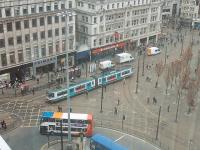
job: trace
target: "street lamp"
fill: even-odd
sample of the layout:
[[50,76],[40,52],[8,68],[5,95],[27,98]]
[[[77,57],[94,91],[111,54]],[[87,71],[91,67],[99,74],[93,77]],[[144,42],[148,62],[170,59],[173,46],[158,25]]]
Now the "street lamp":
[[67,97],[68,113],[68,141],[70,144],[71,140],[71,124],[70,115],[71,107],[70,100],[70,96],[69,91],[70,93],[69,86],[69,74],[68,67],[69,69],[68,56],[68,48],[69,50],[68,44],[69,46],[68,41],[68,23],[69,17],[66,16],[72,16],[77,15],[71,11],[67,11],[69,10],[56,14],[59,16],[65,17],[65,50],[66,54],[65,65],[66,67],[65,72],[67,84]]

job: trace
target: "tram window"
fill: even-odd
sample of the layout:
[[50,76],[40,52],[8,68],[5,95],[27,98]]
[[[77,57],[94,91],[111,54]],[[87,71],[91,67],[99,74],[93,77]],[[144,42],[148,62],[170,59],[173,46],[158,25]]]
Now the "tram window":
[[61,128],[60,127],[56,127],[56,130],[61,130]]
[[70,93],[73,93],[74,91],[74,89],[70,89]]
[[61,96],[67,94],[67,90],[57,93],[57,96]]
[[64,118],[63,123],[68,123],[68,121],[69,120],[65,119]]
[[48,97],[54,97],[54,93],[50,93],[49,92]]
[[85,88],[85,85],[81,85],[77,87],[76,88],[77,92],[79,90],[81,90]]
[[122,75],[125,75],[129,73],[131,71],[129,70],[122,72]]
[[91,82],[86,84],[88,85],[86,86],[91,86]]

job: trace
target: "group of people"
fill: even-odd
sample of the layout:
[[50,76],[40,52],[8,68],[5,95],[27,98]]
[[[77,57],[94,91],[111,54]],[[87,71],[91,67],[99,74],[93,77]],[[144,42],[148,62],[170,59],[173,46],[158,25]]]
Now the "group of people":
[[3,121],[5,120],[1,121],[1,128],[3,129],[7,129],[7,126],[5,121]]

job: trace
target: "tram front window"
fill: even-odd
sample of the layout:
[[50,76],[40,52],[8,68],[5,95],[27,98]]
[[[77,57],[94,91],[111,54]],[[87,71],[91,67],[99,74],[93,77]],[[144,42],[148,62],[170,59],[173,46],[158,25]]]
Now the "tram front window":
[[50,98],[54,97],[54,93],[48,93],[48,97]]

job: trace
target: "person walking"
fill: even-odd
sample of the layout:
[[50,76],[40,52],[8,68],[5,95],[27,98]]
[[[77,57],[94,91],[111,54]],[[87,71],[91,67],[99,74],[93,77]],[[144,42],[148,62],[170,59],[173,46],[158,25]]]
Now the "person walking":
[[119,106],[120,101],[118,97],[117,105]]
[[117,107],[114,107],[114,114],[117,115]]
[[33,96],[35,93],[35,88],[33,87],[32,92]]
[[167,108],[168,113],[170,110],[170,103]]

